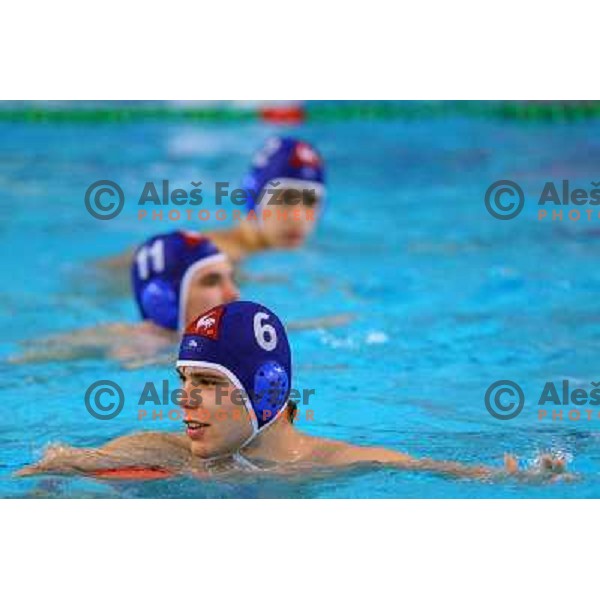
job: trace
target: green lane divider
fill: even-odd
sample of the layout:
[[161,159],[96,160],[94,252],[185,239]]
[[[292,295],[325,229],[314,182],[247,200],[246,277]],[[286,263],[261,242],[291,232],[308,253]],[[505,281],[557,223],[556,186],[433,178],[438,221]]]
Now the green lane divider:
[[365,121],[403,119],[408,120],[454,117],[467,117],[519,121],[571,122],[600,118],[600,101],[561,101],[539,102],[509,101],[440,101],[404,102],[348,101],[327,103],[310,103],[286,116],[286,107],[271,107],[267,112],[257,108],[217,107],[162,106],[134,105],[127,106],[91,107],[83,104],[81,108],[58,106],[25,105],[3,109],[0,102],[0,122],[51,123],[110,123],[167,122],[219,123],[264,120],[283,123],[298,122],[298,115],[303,122],[339,122],[355,120]]
[[308,107],[306,111],[308,121],[395,119],[399,118],[411,120],[451,117],[472,117],[508,120],[549,121],[555,122],[581,120],[600,117],[600,101],[570,103],[558,102],[498,102],[446,101],[448,102],[399,103],[353,103],[331,106],[323,105]]
[[0,104],[0,122],[64,123],[111,123],[180,121],[207,122],[239,121],[256,119],[259,115],[251,111],[232,108],[197,108],[139,107],[81,108],[44,108],[37,106],[3,110]]

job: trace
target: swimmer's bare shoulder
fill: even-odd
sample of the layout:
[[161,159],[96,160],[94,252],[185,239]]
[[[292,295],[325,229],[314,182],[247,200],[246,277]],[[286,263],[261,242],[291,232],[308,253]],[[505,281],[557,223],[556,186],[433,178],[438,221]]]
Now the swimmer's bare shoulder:
[[307,461],[318,463],[324,466],[340,467],[349,466],[362,463],[393,463],[397,464],[408,463],[412,458],[408,455],[381,447],[375,447],[359,446],[344,442],[323,438],[313,438],[306,456]]
[[243,241],[241,240],[237,229],[224,229],[208,232],[205,233],[206,237],[212,241],[217,246],[221,252],[225,253],[232,263],[238,263],[246,257],[247,253],[245,249]]

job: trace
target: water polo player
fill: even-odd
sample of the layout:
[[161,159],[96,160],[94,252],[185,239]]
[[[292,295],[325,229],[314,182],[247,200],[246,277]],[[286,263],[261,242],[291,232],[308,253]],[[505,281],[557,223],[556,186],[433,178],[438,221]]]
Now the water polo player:
[[[314,229],[322,211],[325,193],[325,175],[323,161],[314,147],[303,141],[289,137],[273,137],[255,154],[250,170],[241,183],[246,195],[245,214],[236,203],[231,206],[231,215],[242,215],[232,228],[203,232],[205,236],[211,239],[234,263],[253,253],[276,248],[296,248],[303,245]],[[114,269],[124,268],[129,264],[131,253],[101,261],[98,265]]]
[[322,211],[325,192],[325,179],[323,161],[314,147],[307,143],[291,137],[275,137],[268,140],[264,146],[254,157],[250,171],[244,179],[242,187],[246,192],[246,209],[248,217],[244,219],[234,229],[213,231],[210,235],[211,239],[235,261],[239,260],[254,252],[275,248],[296,248],[302,246],[314,229]]
[[36,342],[36,350],[14,358],[13,361],[41,360],[88,355],[103,350],[108,356],[122,360],[133,366],[141,364],[165,351],[171,350],[179,340],[185,323],[198,313],[239,298],[239,292],[233,278],[233,268],[229,260],[209,239],[194,232],[177,231],[152,237],[135,250],[131,267],[131,272],[134,296],[142,322],[135,324],[115,323],[88,328]]
[[233,278],[233,269],[229,260],[208,238],[194,232],[177,231],[166,235],[159,235],[151,238],[136,250],[131,266],[134,295],[144,323],[170,332],[176,342],[185,325],[195,315],[218,305],[236,300],[240,295]]
[[141,433],[115,439],[97,450],[58,446],[47,451],[41,462],[20,470],[19,475],[32,475],[44,473],[86,474],[98,477],[151,478],[188,474],[203,476],[215,471],[264,470],[283,474],[301,470],[312,471],[318,468],[342,468],[368,464],[465,477],[487,478],[501,474],[523,475],[527,477],[557,477],[564,469],[564,461],[547,456],[542,458],[536,470],[519,472],[514,458],[506,457],[504,470],[455,462],[415,458],[399,452],[379,447],[364,447],[308,435],[299,431],[293,424],[295,406],[291,403],[292,369],[291,353],[285,329],[276,315],[267,308],[253,302],[238,301],[212,309],[193,319],[186,329],[180,345],[177,367],[183,386],[181,402],[184,414],[185,434]]

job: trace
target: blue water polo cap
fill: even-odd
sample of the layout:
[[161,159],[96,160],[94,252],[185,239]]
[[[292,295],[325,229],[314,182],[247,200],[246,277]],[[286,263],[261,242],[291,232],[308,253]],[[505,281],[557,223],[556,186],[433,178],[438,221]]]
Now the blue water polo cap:
[[213,262],[223,261],[227,259],[208,238],[194,232],[176,231],[166,234],[154,236],[136,249],[132,265],[132,281],[135,298],[143,319],[147,319],[162,327],[175,330],[182,330],[184,325],[183,321],[189,284],[194,273],[199,269]]
[[[325,189],[324,185],[325,181],[323,161],[314,147],[307,143],[291,137],[274,137],[269,139],[261,150],[255,154],[250,171],[244,178],[242,186],[246,191],[246,207],[248,211],[257,209],[257,202],[263,189],[271,182],[278,183],[277,189],[289,188],[300,189],[314,189],[318,197],[323,198]],[[266,194],[261,203],[267,203],[270,197]]]
[[244,392],[244,400],[253,425],[253,435],[244,445],[248,443],[264,428],[274,421],[287,405],[292,377],[290,348],[284,326],[276,315],[266,307],[250,301],[237,301],[211,309],[194,319],[186,328],[181,342],[177,364],[178,367],[188,366],[203,367],[216,370],[225,375],[236,387]]

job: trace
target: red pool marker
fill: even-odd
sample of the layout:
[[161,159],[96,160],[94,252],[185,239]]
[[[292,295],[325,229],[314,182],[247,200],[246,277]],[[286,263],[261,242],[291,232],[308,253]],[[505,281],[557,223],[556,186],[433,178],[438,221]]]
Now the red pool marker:
[[294,106],[280,107],[277,106],[273,107],[267,107],[260,110],[260,115],[263,120],[271,123],[282,124],[293,124],[303,122],[305,117],[304,109],[300,106]]

